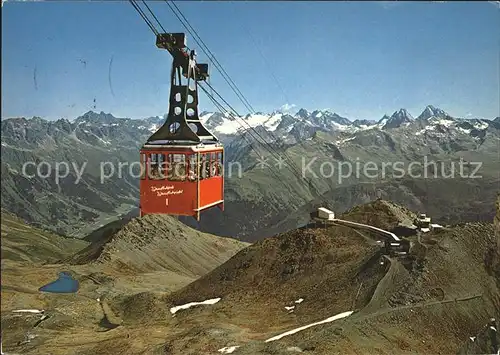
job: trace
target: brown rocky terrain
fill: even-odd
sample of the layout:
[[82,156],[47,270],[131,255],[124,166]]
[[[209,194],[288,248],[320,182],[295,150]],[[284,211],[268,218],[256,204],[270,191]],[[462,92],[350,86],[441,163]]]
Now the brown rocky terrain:
[[[495,225],[491,223],[466,223],[420,236],[407,237],[411,243],[410,256],[386,256],[370,233],[341,226],[310,226],[274,236],[250,245],[197,233],[169,217],[150,216],[133,220],[117,233],[107,237],[107,242],[87,247],[63,262],[36,268],[26,265],[12,264],[2,270],[2,286],[23,283],[23,290],[2,292],[2,339],[6,353],[47,354],[66,354],[69,348],[75,354],[222,354],[225,347],[234,354],[290,354],[294,352],[317,354],[416,353],[457,354],[489,353],[492,344],[485,327],[490,318],[500,316],[500,290],[492,251],[496,251]],[[342,218],[389,229],[412,222],[416,212],[382,199],[354,208],[343,214]],[[60,270],[70,270],[81,283],[80,291],[74,295],[40,294],[35,289],[51,279]],[[38,315],[14,317],[11,311],[17,308],[41,308],[51,317],[36,325]],[[278,335],[307,325],[311,327],[271,340]],[[336,320],[328,318],[346,312],[353,312],[350,316]],[[181,309],[175,307],[209,300],[209,304],[188,305]],[[23,341],[31,333],[31,341]],[[325,320],[323,324],[310,325]]]
[[[490,273],[489,252],[495,241],[493,224],[473,223],[461,225],[417,239],[412,237],[412,255],[402,258],[382,257],[355,232],[344,227],[334,227],[298,230],[258,242],[241,251],[227,262],[193,283],[165,298],[171,304],[181,304],[216,297],[223,298],[220,302],[205,309],[193,309],[178,317],[177,322],[203,328],[200,318],[210,317],[216,324],[225,325],[226,332],[225,345],[239,345],[238,354],[270,353],[275,354],[287,354],[293,349],[316,354],[362,354],[375,352],[381,354],[406,353],[432,353],[455,354],[464,349],[466,353],[489,351],[491,345],[482,330],[490,318],[500,315],[500,291],[494,275]],[[342,218],[376,225],[388,229],[411,221],[415,214],[402,207],[381,200],[349,210]],[[313,327],[273,342],[265,343],[266,339],[292,329],[325,319],[345,311],[355,311],[349,318],[329,324]],[[192,340],[187,331],[181,338],[190,340],[171,339],[167,344],[177,353]],[[204,334],[203,344],[215,354],[216,349],[206,346],[208,334]],[[284,306],[296,306],[292,313],[288,313]],[[297,298],[304,298],[301,304],[293,304]],[[469,337],[482,339],[472,344]],[[220,344],[220,337],[214,337],[214,342]],[[228,324],[237,329],[229,332]]]
[[[228,238],[221,238],[196,231],[184,225],[171,216],[149,216],[132,220],[116,234],[104,235],[103,239],[89,243],[74,238],[75,248],[62,250],[57,246],[64,242],[71,243],[71,239],[55,236],[23,224],[18,219],[15,226],[2,216],[2,344],[7,353],[31,353],[58,354],[77,353],[80,343],[86,348],[99,341],[105,344],[111,328],[120,333],[127,318],[115,315],[108,302],[109,298],[123,299],[124,305],[131,312],[147,314],[146,306],[152,299],[144,292],[166,294],[193,281],[222,263],[247,244]],[[72,294],[39,293],[38,288],[56,279],[61,271],[69,272],[80,284],[79,292]],[[14,313],[19,309],[45,310],[46,319],[39,323],[41,314],[33,313]],[[27,260],[25,256],[32,249],[39,250],[36,261]],[[18,242],[22,235],[24,244]],[[17,250],[11,247],[17,242]]]

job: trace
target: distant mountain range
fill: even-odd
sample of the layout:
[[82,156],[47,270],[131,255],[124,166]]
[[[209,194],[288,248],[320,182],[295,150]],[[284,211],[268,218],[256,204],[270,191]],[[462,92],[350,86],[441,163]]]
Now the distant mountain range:
[[[223,137],[237,134],[250,128],[263,128],[269,132],[273,132],[272,136],[285,140],[293,139],[298,140],[302,139],[306,136],[310,136],[317,131],[331,132],[332,131],[353,133],[365,130],[375,129],[390,130],[416,122],[424,123],[430,121],[436,122],[440,120],[462,122],[466,120],[453,117],[441,109],[428,105],[416,119],[404,108],[397,110],[391,115],[384,115],[379,121],[357,120],[352,121],[328,110],[315,110],[310,112],[305,109],[300,109],[294,114],[285,113],[278,111],[267,114],[260,113],[241,117],[237,121],[228,115],[210,112],[203,112],[200,117],[204,124],[216,134]],[[495,120],[475,119],[468,119],[467,122],[481,126]]]
[[[423,210],[432,210],[446,221],[492,219],[493,191],[498,188],[498,144],[500,136],[500,117],[492,120],[456,118],[433,106],[427,106],[416,119],[403,108],[376,121],[351,120],[326,110],[308,111],[302,108],[294,115],[281,112],[250,115],[235,120],[219,113],[202,112],[201,119],[226,145],[226,163],[238,161],[242,166],[243,176],[239,177],[226,173],[226,208],[224,215],[212,210],[200,224],[185,220],[189,224],[211,233],[252,238],[266,235],[265,231],[281,231],[300,220],[306,211],[313,203],[319,203],[317,193],[285,167],[276,174],[258,165],[261,156],[273,159],[266,147],[254,140],[256,131],[279,155],[285,153],[300,169],[302,158],[365,163],[371,161],[376,163],[420,160],[425,156],[442,161],[481,161],[483,177],[479,180],[449,179],[418,180],[381,178],[377,179],[350,178],[338,184],[335,176],[315,180],[316,189],[338,209],[344,210],[383,194],[385,198]],[[138,206],[138,172],[129,170],[131,163],[138,161],[138,149],[165,120],[159,116],[142,119],[117,118],[110,114],[90,111],[72,121],[64,119],[48,121],[38,117],[2,119],[2,192],[1,207],[31,223],[50,228],[60,234],[83,236],[122,215],[129,214]],[[41,172],[51,175],[47,178],[22,174],[25,162],[49,162],[51,167],[41,166]],[[58,162],[60,174],[64,175],[63,162],[69,163],[68,175],[57,184],[54,178]],[[34,166],[29,166],[27,172],[33,174]],[[427,191],[435,188],[431,198]]]
[[[436,121],[440,120],[461,122],[465,121],[477,125],[482,126],[491,122],[500,122],[500,116],[493,119],[468,119],[453,117],[441,109],[428,105],[416,119],[406,109],[402,108],[396,111],[391,115],[385,115],[378,120],[361,120],[357,119],[353,121],[327,110],[315,110],[311,112],[302,108],[294,114],[277,111],[270,113],[264,113],[248,114],[235,119],[228,114],[204,111],[200,115],[200,120],[215,134],[223,137],[237,135],[251,128],[261,128],[282,139],[288,139],[297,135],[295,138],[301,138],[300,132],[308,131],[312,134],[317,131],[357,132],[370,129],[378,129],[387,130],[401,127],[416,122]],[[13,120],[23,120],[35,122],[46,122],[47,129],[73,129],[77,126],[81,128],[81,133],[94,134],[98,137],[93,140],[99,143],[100,134],[94,130],[84,129],[98,125],[103,129],[102,134],[106,133],[106,127],[114,127],[119,126],[134,130],[142,134],[153,133],[163,124],[165,117],[157,116],[140,119],[118,118],[109,113],[89,111],[73,120],[61,119],[54,121],[47,121],[37,117],[26,120],[25,118],[9,118],[1,120],[7,122]],[[105,139],[100,143],[106,143]]]

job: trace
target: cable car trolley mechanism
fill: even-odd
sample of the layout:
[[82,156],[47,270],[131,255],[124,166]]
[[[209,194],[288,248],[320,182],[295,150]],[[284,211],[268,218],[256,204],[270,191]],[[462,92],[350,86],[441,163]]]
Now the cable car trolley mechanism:
[[200,121],[198,113],[198,81],[204,81],[208,76],[208,64],[197,64],[195,51],[187,51],[185,33],[157,33],[156,46],[168,50],[173,58],[171,77],[169,109],[165,123],[150,137],[140,150],[141,171],[140,190],[140,215],[151,214],[164,214],[192,216],[199,221],[201,212],[215,206],[224,209],[224,190],[223,147],[216,136],[211,133]]

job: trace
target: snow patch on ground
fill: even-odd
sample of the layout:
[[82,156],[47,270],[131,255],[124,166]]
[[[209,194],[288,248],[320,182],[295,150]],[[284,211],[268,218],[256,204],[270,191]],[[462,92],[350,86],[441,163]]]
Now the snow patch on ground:
[[414,134],[417,135],[421,135],[427,132],[427,131],[431,131],[435,129],[436,128],[432,126],[428,126],[419,131]]
[[478,130],[483,130],[488,128],[489,126],[488,124],[484,122],[479,122],[481,123],[475,123],[473,124],[474,128],[476,128]]
[[148,130],[153,133],[155,133],[158,129],[159,128],[157,124],[152,124]]
[[213,298],[215,299],[211,299],[200,302],[193,302],[183,305],[179,306],[175,306],[171,308],[170,307],[170,312],[174,315],[177,311],[190,308],[194,306],[201,305],[211,305],[215,304],[221,300],[221,298]]
[[459,127],[457,127],[457,130],[462,133],[466,134],[470,134],[471,132],[471,130],[466,129]]
[[245,125],[240,121],[243,120],[239,117],[234,118],[236,119],[231,120],[225,117],[223,123],[215,128],[216,133],[228,134],[226,135],[235,134],[238,132],[243,129],[248,128],[249,127]]
[[294,334],[314,326],[323,324],[327,323],[350,316],[353,312],[354,311],[347,311],[349,312],[344,312],[331,317],[319,322],[314,323],[301,327],[292,330],[268,339],[264,342],[269,342],[273,341],[278,340],[286,336]]
[[206,113],[206,114],[199,116],[200,121],[204,124],[208,119],[214,115],[214,113]]
[[361,131],[368,130],[372,129],[377,128],[377,124],[372,124],[374,125],[361,125],[357,128]]
[[70,135],[69,136],[76,141],[81,143],[80,139],[77,137],[76,132],[77,131],[72,131]]
[[256,114],[255,115],[251,115],[243,119],[250,125],[250,126],[255,127],[262,125],[266,124],[265,123],[269,118],[270,117],[266,115]]
[[389,121],[387,120],[389,119],[385,118],[379,122],[376,126],[376,127],[381,128]]
[[350,138],[343,139],[336,141],[337,146],[338,145],[340,145],[346,142],[351,141],[356,138],[354,137],[352,137]]
[[44,310],[30,309],[21,309],[19,310],[14,310],[11,312],[18,313],[33,313],[37,314],[46,312]]
[[110,145],[111,143],[110,141],[106,140],[103,139],[97,136],[96,136],[102,143],[106,145]]
[[340,124],[336,122],[332,122],[331,125],[333,129],[344,132],[348,132],[357,131],[357,129],[356,128],[352,126],[348,126]]
[[455,122],[455,121],[447,119],[440,119],[433,121],[433,124],[441,125],[447,127],[448,127],[452,126]]
[[276,114],[272,116],[265,122],[264,126],[267,130],[271,131],[275,131],[280,123],[281,123],[282,118],[282,114]]
[[218,350],[218,352],[225,354],[229,354],[234,352],[236,349],[240,347],[241,346],[232,346],[230,347],[225,347],[221,349]]

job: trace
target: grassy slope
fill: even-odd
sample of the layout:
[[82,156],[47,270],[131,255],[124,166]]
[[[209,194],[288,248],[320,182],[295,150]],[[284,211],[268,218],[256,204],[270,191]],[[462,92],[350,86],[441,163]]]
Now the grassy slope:
[[[154,293],[163,295],[182,287],[224,262],[247,244],[236,240],[208,235],[191,229],[169,216],[147,216],[132,220],[115,234],[106,235],[104,244],[96,241],[58,264],[34,266],[28,263],[8,261],[2,264],[2,338],[5,351],[17,353],[34,353],[67,354],[69,347],[74,354],[79,354],[80,342],[84,348],[93,347],[98,344],[104,348],[89,353],[103,355],[107,350],[116,353],[121,341],[105,342],[110,334],[113,339],[118,332],[125,339],[130,327],[130,318],[157,318],[169,311],[165,308],[153,313],[148,311],[155,301]],[[71,295],[41,294],[37,291],[39,287],[55,279],[60,271],[69,271],[80,283],[80,291]],[[127,345],[124,351],[138,354],[156,341],[157,334],[151,334],[144,327],[134,333],[142,338],[138,349]],[[34,329],[33,325],[40,316],[34,315],[16,317],[10,312],[14,309],[27,309],[45,309],[50,317]],[[100,324],[104,315],[114,324],[123,325],[112,332],[104,333]],[[16,345],[28,332],[37,334],[37,339],[21,346]],[[127,310],[123,313],[115,311],[117,307]]]
[[78,239],[62,237],[52,233],[28,225],[23,221],[9,213],[2,211],[1,218],[1,253],[2,261],[6,259],[16,261],[32,263],[53,262],[68,256],[86,247],[89,243]]
[[203,233],[186,226],[173,217],[162,215],[147,215],[141,218],[134,218],[117,232],[93,243],[87,248],[73,256],[70,261],[79,264],[91,262],[104,264],[110,267],[133,273],[148,272],[162,270],[170,270],[192,277],[196,277],[205,273],[226,260],[248,244],[231,238],[223,238]]

